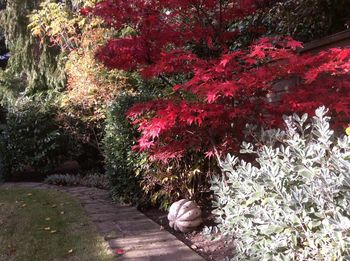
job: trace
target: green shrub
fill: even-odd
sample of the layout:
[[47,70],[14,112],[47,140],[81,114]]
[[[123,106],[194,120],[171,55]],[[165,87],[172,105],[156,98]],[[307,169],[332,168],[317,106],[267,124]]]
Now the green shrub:
[[105,134],[103,140],[103,150],[105,161],[106,172],[111,186],[111,191],[112,197],[116,200],[127,202],[135,202],[139,199],[141,191],[139,184],[140,178],[137,174],[138,164],[141,160],[142,156],[139,156],[132,151],[132,147],[135,143],[135,137],[137,137],[137,133],[126,118],[125,114],[130,107],[136,102],[141,101],[139,97],[132,96],[126,94],[118,96],[108,109],[105,125]]
[[326,116],[327,110],[322,107],[316,110],[316,114],[309,124],[307,114],[300,118],[296,115],[285,118],[286,130],[275,130],[263,131],[257,145],[243,143],[241,153],[256,154],[256,161],[251,164],[230,155],[221,164],[224,177],[214,179],[212,186],[215,196],[215,212],[219,229],[225,235],[235,238],[237,254],[233,260],[350,260],[350,163],[346,160],[350,153],[350,138],[346,136],[335,140],[329,126],[330,118]]
[[5,158],[5,166],[9,173],[19,172],[32,167],[37,173],[44,173],[53,169],[70,156],[68,154],[68,139],[61,132],[55,120],[56,110],[54,105],[49,101],[41,101],[39,96],[37,99],[31,98],[20,98],[14,103],[7,107],[6,123],[0,136],[1,142],[4,147],[2,157]]
[[104,189],[108,189],[109,187],[109,183],[107,178],[106,175],[101,175],[95,173],[91,174],[88,174],[84,176],[67,174],[58,174],[47,176],[44,182],[48,184],[56,185],[71,186],[79,186],[94,187]]

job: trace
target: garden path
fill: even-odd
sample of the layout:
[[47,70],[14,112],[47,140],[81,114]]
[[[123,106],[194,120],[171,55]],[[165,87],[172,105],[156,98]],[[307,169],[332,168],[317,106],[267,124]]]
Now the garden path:
[[204,259],[167,231],[162,230],[160,226],[148,218],[134,207],[113,203],[109,196],[107,191],[95,188],[81,187],[70,187],[56,186],[39,183],[4,183],[1,187],[23,187],[37,189],[52,189],[67,192],[79,200],[89,217],[95,224],[98,231],[108,243],[111,251],[123,253],[118,256],[117,260],[148,261],[203,261]]

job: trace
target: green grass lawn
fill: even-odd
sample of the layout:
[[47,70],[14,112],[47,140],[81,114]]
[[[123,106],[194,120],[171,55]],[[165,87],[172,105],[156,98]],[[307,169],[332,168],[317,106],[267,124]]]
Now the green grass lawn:
[[108,260],[113,260],[112,253],[108,252],[105,244],[102,238],[98,236],[92,224],[88,219],[79,203],[73,198],[65,193],[53,191],[25,189],[0,189],[0,261],[48,261],[75,260],[79,261]]

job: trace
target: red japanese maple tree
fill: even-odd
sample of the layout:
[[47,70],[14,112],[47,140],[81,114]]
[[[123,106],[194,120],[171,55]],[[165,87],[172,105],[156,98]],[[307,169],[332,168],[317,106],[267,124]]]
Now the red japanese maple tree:
[[[312,56],[298,55],[295,50],[302,45],[288,37],[263,38],[256,41],[249,47],[238,50],[231,50],[231,46],[239,32],[230,30],[232,23],[253,12],[268,1],[247,0],[106,0],[96,5],[91,12],[95,15],[102,17],[108,24],[120,30],[126,27],[132,28],[133,33],[129,36],[110,40],[95,56],[108,67],[131,71],[138,71],[145,78],[159,77],[172,86],[173,94],[169,97],[135,105],[127,115],[139,129],[141,133],[137,148],[148,151],[153,159],[164,161],[174,158],[180,158],[190,151],[200,152],[208,156],[235,149],[240,143],[245,125],[249,123],[268,125],[278,124],[281,114],[292,110],[311,111],[316,107],[323,104],[349,117],[349,78],[348,74],[350,53],[349,49],[335,49]],[[280,79],[293,77],[298,76],[302,81],[278,104],[269,104],[266,99],[266,94],[273,91],[273,84]]]

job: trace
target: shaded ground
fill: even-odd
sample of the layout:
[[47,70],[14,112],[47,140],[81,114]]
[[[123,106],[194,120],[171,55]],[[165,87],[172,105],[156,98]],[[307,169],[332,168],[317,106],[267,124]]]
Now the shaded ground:
[[23,188],[0,188],[0,260],[5,261],[20,260],[18,261],[47,260],[58,260],[101,261],[113,260],[113,256],[104,242],[102,237],[99,237],[92,224],[87,218],[83,209],[77,201],[66,193],[49,190],[38,190]]

